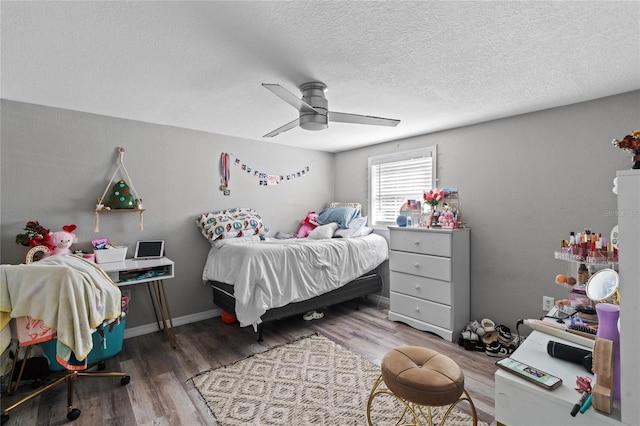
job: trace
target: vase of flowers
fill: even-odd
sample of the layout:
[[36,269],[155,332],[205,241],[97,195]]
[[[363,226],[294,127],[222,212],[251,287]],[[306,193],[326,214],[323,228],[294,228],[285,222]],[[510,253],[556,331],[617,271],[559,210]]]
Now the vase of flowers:
[[633,163],[632,169],[640,169],[640,131],[635,131],[631,134],[626,136],[621,140],[615,139],[611,142],[619,148],[633,153],[632,159]]
[[432,189],[428,191],[423,191],[423,196],[424,204],[428,218],[426,222],[428,227],[433,227],[438,224],[438,219],[439,215],[438,206],[444,198],[444,190]]

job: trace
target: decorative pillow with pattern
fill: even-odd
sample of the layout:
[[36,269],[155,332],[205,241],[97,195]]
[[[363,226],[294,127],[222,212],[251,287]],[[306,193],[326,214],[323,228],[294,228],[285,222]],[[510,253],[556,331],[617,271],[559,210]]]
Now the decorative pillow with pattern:
[[256,211],[250,208],[232,208],[234,209],[220,210],[202,214],[196,221],[196,224],[200,229],[204,237],[212,241],[224,238],[229,238],[242,237],[254,235],[268,235],[269,229],[264,224],[260,214]]

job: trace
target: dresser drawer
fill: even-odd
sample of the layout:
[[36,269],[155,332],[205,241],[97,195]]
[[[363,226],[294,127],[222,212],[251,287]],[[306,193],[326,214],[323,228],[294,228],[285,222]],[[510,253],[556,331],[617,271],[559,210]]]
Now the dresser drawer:
[[447,281],[442,281],[420,276],[412,275],[390,270],[391,291],[400,293],[411,296],[436,302],[447,305],[451,305],[451,283]]
[[451,259],[449,258],[410,253],[405,252],[391,251],[389,255],[389,270],[436,279],[444,281],[451,281]]
[[452,234],[449,232],[425,231],[415,230],[400,230],[394,229],[391,235],[390,242],[390,249],[394,250],[439,256],[450,257],[452,252]]
[[451,329],[451,307],[394,292],[390,292],[390,305],[393,312],[400,314],[431,324],[447,329]]

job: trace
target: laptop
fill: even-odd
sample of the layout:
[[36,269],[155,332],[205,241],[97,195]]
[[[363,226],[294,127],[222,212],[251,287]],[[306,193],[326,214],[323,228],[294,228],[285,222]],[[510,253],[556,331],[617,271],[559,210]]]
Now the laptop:
[[137,241],[135,251],[134,258],[135,260],[152,259],[158,259],[164,257],[164,240],[148,240],[146,241]]

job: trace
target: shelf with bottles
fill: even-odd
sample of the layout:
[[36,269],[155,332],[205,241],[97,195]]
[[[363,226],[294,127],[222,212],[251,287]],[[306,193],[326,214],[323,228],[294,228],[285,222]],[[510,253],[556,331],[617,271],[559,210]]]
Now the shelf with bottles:
[[556,275],[554,283],[568,289],[568,298],[556,302],[556,309],[570,316],[579,313],[579,317],[585,320],[597,321],[590,312],[595,306],[586,293],[586,287],[590,277],[599,270],[606,269],[618,270],[618,261],[617,242],[612,231],[612,243],[598,234],[586,230],[582,233],[570,232],[570,240],[563,240],[559,251],[554,252],[555,259],[567,262],[565,273]]
[[561,260],[573,262],[585,263],[595,265],[604,264],[617,263],[618,259],[617,246],[617,226],[612,229],[610,239],[601,235],[603,234],[592,232],[587,229],[580,233],[570,232],[569,239],[565,239],[561,240],[561,247],[560,251],[555,252],[555,258]]
[[567,251],[554,251],[554,258],[560,260],[577,263],[583,263],[593,265],[612,265],[617,264],[618,260],[617,251],[606,251],[608,252],[597,251],[585,256],[578,254],[574,254]]

